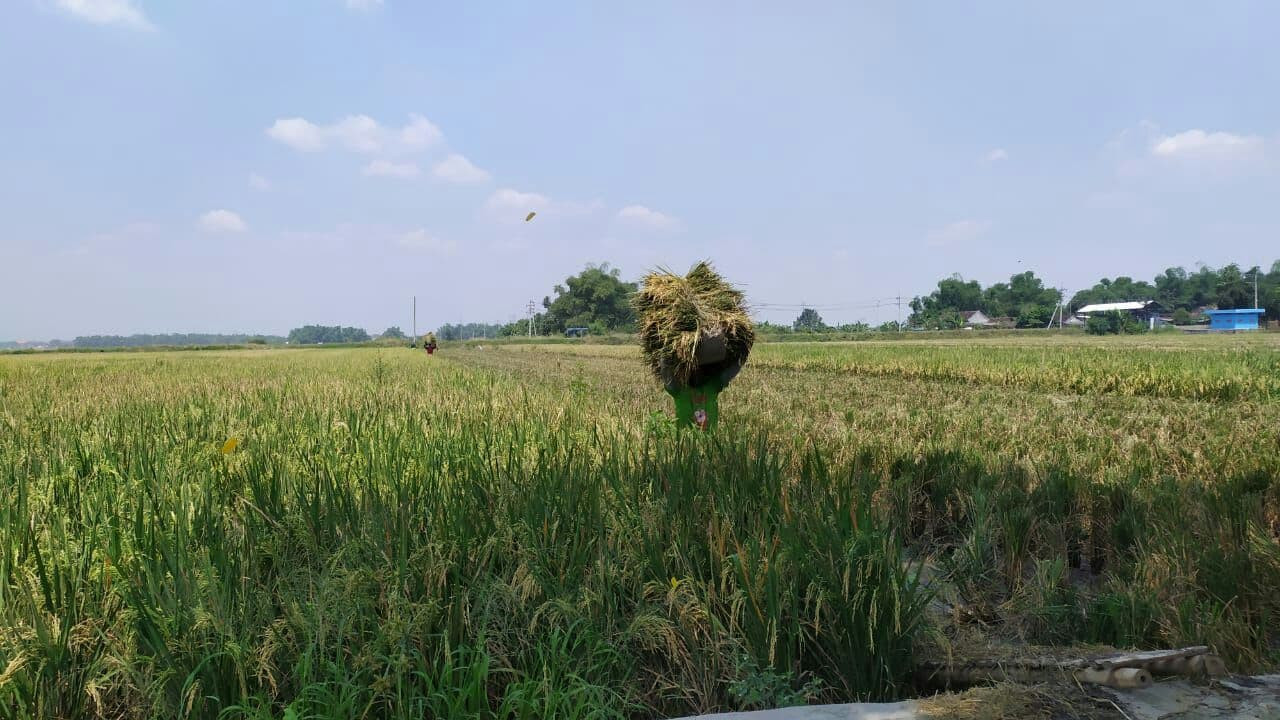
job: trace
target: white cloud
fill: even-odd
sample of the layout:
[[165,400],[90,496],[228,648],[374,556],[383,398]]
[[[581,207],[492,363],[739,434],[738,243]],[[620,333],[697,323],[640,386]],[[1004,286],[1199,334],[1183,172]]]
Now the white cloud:
[[326,144],[325,137],[325,131],[321,128],[300,117],[279,119],[266,131],[269,136],[277,141],[303,152],[314,152],[324,149]]
[[142,30],[152,30],[153,26],[133,0],[55,0],[56,6],[63,11],[82,20],[96,24],[107,25],[117,25]]
[[244,232],[248,227],[237,213],[223,209],[215,209],[200,216],[198,223],[203,230],[210,232]]
[[676,229],[681,225],[677,219],[657,211],[641,205],[630,205],[621,209],[618,213],[618,218],[628,222],[656,229],[667,230]]
[[442,133],[439,128],[424,117],[411,113],[409,123],[400,130],[400,141],[407,150],[414,151],[419,151],[427,148],[439,142],[443,137]]
[[248,180],[248,183],[251,188],[258,191],[263,192],[269,191],[272,187],[270,182],[262,176],[256,173],[250,173]]
[[385,160],[375,160],[366,165],[362,170],[362,175],[377,177],[391,177],[405,179],[417,177],[419,173],[419,167],[414,163],[397,163]]
[[928,245],[935,247],[957,245],[973,242],[987,233],[991,226],[991,222],[983,220],[963,219],[951,223],[930,233],[928,237]]
[[1151,146],[1151,154],[1168,158],[1217,158],[1247,155],[1262,148],[1263,140],[1256,136],[1241,135],[1225,132],[1208,132],[1198,129],[1192,129],[1177,134],[1158,137]]
[[359,11],[369,11],[381,7],[384,0],[345,0],[345,4],[348,9]]
[[419,228],[402,234],[396,237],[396,242],[402,247],[413,250],[426,252],[439,255],[452,255],[457,249],[455,242],[441,239],[429,233],[424,229]]
[[359,152],[376,152],[382,150],[384,130],[375,120],[368,116],[362,114],[347,117],[332,125],[326,130],[326,134],[348,149]]
[[422,151],[439,142],[443,136],[439,128],[420,115],[411,115],[408,123],[399,129],[385,127],[369,116],[360,114],[348,116],[330,125],[318,125],[300,117],[277,119],[266,132],[273,139],[301,152],[316,152],[334,145],[356,152],[365,153],[387,152],[392,153]]
[[492,213],[523,220],[528,212],[536,212],[545,213],[550,205],[550,199],[538,193],[527,193],[508,188],[503,188],[494,192],[487,201],[487,207]]
[[537,217],[532,223],[537,224],[541,219],[578,217],[594,213],[603,206],[599,201],[587,203],[554,200],[538,193],[523,192],[508,188],[502,188],[491,194],[486,203],[485,208],[488,214],[496,219],[507,222],[524,222],[528,212],[537,212]]
[[450,155],[435,165],[432,173],[438,178],[452,183],[463,184],[481,183],[490,179],[490,174],[471,163],[466,157],[456,153]]
[[1007,151],[1002,148],[996,148],[992,150],[985,156],[985,160],[989,163],[993,163],[1006,160],[1009,158]]
[[[1164,131],[1155,123],[1144,121],[1134,127],[1123,130],[1107,143],[1104,149],[1109,160],[1114,163],[1115,177],[1130,189],[1142,187],[1172,191],[1182,191],[1240,179],[1247,176],[1272,175],[1280,168],[1280,143],[1270,137],[1223,131],[1208,131],[1197,128],[1176,132]],[[1113,188],[1101,187],[1098,191],[1107,191]]]

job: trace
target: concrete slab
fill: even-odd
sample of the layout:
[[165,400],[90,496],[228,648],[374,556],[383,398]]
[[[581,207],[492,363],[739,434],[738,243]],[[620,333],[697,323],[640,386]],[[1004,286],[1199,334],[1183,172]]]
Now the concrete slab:
[[792,707],[770,710],[701,715],[680,720],[919,720],[920,716],[915,702],[910,701],[892,703],[863,703]]
[[[1280,720],[1280,675],[1236,676],[1206,683],[1195,683],[1183,680],[1165,680],[1146,688],[1118,690],[1094,685],[1088,685],[1088,697],[1103,695],[1113,699],[1118,710],[1113,716],[1137,720]],[[702,715],[679,720],[928,720],[929,714],[918,702],[909,700],[895,703],[864,703],[795,707],[772,710]],[[938,696],[927,701],[930,710],[935,711],[938,698],[951,697],[966,704],[973,717],[983,717],[982,708],[995,709],[987,704],[1006,697],[1010,691],[1023,686],[1009,684],[952,696]],[[1087,705],[1096,705],[1096,700],[1089,700],[1078,685],[1065,684],[1060,686],[1033,686],[1037,694],[1052,693],[1062,701],[1088,700]],[[988,694],[973,697],[975,692]]]
[[1236,677],[1205,684],[1196,684],[1181,680],[1159,682],[1149,687],[1136,690],[1106,690],[1133,720],[1180,720],[1201,719],[1280,720],[1280,674],[1249,677]]

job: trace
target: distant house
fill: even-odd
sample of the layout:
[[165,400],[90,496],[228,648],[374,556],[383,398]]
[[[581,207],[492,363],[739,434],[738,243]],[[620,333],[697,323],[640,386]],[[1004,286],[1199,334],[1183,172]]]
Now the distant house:
[[1078,315],[1073,314],[1072,316],[1068,318],[1064,321],[1064,325],[1069,326],[1082,326],[1085,324],[1085,320],[1081,319]]
[[1000,329],[1012,329],[1017,327],[1016,318],[1009,316],[997,316],[988,318],[987,326],[990,327]]
[[961,311],[960,314],[963,320],[965,326],[987,326],[991,321],[989,317],[979,310],[971,310],[969,311]]
[[1164,308],[1157,301],[1150,300],[1146,301],[1134,301],[1091,304],[1083,306],[1076,311],[1076,316],[1085,321],[1093,315],[1114,312],[1123,312],[1131,315],[1136,319],[1152,328],[1169,323],[1167,318],[1163,314]]
[[1210,329],[1222,331],[1259,330],[1259,318],[1265,313],[1264,309],[1258,308],[1240,308],[1242,309],[1207,310],[1203,312],[1210,317]]

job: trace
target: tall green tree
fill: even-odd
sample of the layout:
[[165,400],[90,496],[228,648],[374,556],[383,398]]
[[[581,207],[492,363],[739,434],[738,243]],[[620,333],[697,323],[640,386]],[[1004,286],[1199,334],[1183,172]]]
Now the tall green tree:
[[955,314],[962,312],[981,309],[985,311],[983,299],[983,290],[977,281],[966,281],[957,273],[950,277],[939,281],[936,289],[930,295],[914,298],[910,304],[913,313],[908,320],[909,324],[927,327],[937,324],[947,325],[941,316],[949,311]]
[[1058,290],[1045,287],[1042,279],[1038,278],[1032,270],[1011,276],[1008,283],[998,283],[988,288],[984,295],[984,311],[990,316],[1011,316],[1017,318],[1019,327],[1043,327],[1061,299],[1061,294]]
[[1174,309],[1186,309],[1191,301],[1192,286],[1189,282],[1186,270],[1180,267],[1172,267],[1166,269],[1163,273],[1154,277],[1155,293],[1155,299],[1164,307]]
[[1247,308],[1253,306],[1253,289],[1252,282],[1246,280],[1238,265],[1233,263],[1219,270],[1216,291],[1216,304],[1221,309]]
[[635,318],[630,301],[637,289],[637,283],[622,281],[620,269],[610,267],[608,263],[590,264],[579,274],[566,278],[564,284],[554,286],[555,298],[544,297],[540,331],[546,333],[562,332],[568,327],[595,327],[607,330],[625,330],[634,326]]
[[793,323],[793,329],[797,331],[804,331],[819,332],[827,328],[818,312],[812,308],[804,308]]
[[1187,309],[1196,309],[1216,303],[1216,289],[1218,278],[1218,272],[1208,266],[1201,266],[1197,272],[1188,276],[1188,282],[1190,286],[1190,291],[1187,300]]
[[1280,283],[1269,288],[1266,294],[1260,297],[1260,302],[1265,311],[1264,320],[1272,322],[1280,321]]

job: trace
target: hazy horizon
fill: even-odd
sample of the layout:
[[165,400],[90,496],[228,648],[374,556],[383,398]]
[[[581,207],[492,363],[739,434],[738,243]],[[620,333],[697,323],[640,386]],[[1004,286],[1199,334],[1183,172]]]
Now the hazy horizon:
[[[231,335],[285,337],[294,329],[309,325],[334,326],[338,324],[312,320],[292,324],[287,328],[276,330],[242,329],[220,330],[186,329],[156,329],[125,332],[99,332],[79,333],[75,336],[60,336],[13,338],[0,337],[0,343],[7,342],[31,343],[54,340],[67,341],[83,336],[180,335]],[[404,323],[390,322],[384,325],[357,326],[375,337],[386,330],[397,327],[407,335],[424,333],[437,330],[443,325],[499,325],[517,321],[523,322],[525,318],[513,314],[506,319],[448,319],[426,326],[420,323],[414,328],[412,301],[408,313],[409,321]],[[753,318],[788,325],[800,314],[800,308],[753,308]],[[865,321],[864,317],[852,320],[831,320],[836,317],[844,318],[853,312],[865,316],[866,308],[830,308],[814,304],[809,304],[831,325]],[[928,289],[909,296],[902,296],[901,317],[904,321],[912,312],[908,304],[916,294],[927,294],[936,288],[932,284]],[[894,320],[899,310],[895,298],[878,301],[877,306],[892,313],[888,320]],[[1130,276],[1135,280],[1152,280],[1151,275]],[[1267,271],[1272,265],[1258,263],[1262,270]],[[1071,300],[1070,292],[1064,298],[1064,302]],[[1197,268],[1184,268],[1191,272]],[[1280,264],[1279,259],[1272,264]],[[636,279],[624,276],[628,280]]]
[[[0,340],[70,339],[79,335],[183,332],[280,334],[307,323],[411,331],[410,298],[417,295],[419,332],[447,322],[507,322],[587,263],[608,261],[632,279],[654,265],[681,269],[708,257],[757,304],[818,306],[828,323],[894,319],[893,298],[925,294],[951,272],[988,284],[1027,269],[1069,293],[1121,274],[1148,280],[1168,266],[1270,265],[1280,254],[1280,99],[1280,52],[1271,37],[1280,6],[1248,1],[1185,9],[1157,2],[1036,7],[1012,1],[963,6],[817,2],[796,5],[661,2],[632,7],[583,3],[432,6],[398,0],[318,0],[305,4],[178,4],[144,0],[18,0],[0,6],[0,80],[8,110],[1,118]],[[770,309],[763,318],[788,323],[797,311]]]

